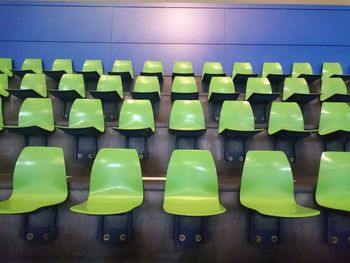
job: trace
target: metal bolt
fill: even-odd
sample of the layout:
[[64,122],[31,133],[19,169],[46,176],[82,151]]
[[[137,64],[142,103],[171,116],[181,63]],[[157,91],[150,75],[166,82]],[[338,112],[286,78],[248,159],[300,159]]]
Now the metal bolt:
[[120,238],[121,241],[125,241],[127,237],[126,234],[121,234],[119,238]]
[[142,160],[144,159],[144,155],[143,154],[139,154],[139,159]]
[[109,241],[110,239],[110,235],[106,233],[106,234],[103,235],[103,240],[105,241]]
[[179,236],[179,240],[180,242],[184,242],[186,240],[186,236],[184,234],[180,234]]
[[273,243],[277,243],[279,239],[276,235],[272,235],[271,238],[271,242]]
[[81,159],[83,155],[80,153],[77,155],[78,159]]
[[331,239],[331,243],[333,244],[337,244],[338,242],[338,238],[336,236],[332,236]]
[[262,239],[263,238],[259,235],[256,235],[255,238],[255,242],[257,243],[261,243]]
[[289,157],[289,161],[292,162],[294,162],[294,157]]
[[228,156],[227,158],[228,162],[232,162],[233,160],[233,156]]
[[89,159],[93,159],[94,157],[94,155],[90,153],[89,156],[88,154]]
[[26,238],[26,239],[30,241],[31,240],[35,237],[34,236],[32,233],[27,233]]
[[244,157],[242,156],[240,156],[239,159],[240,162],[243,162],[244,161]]
[[43,237],[45,241],[46,239],[46,241],[50,240],[50,233],[44,233]]
[[196,242],[198,242],[198,243],[202,241],[202,236],[200,235],[196,235],[195,238]]

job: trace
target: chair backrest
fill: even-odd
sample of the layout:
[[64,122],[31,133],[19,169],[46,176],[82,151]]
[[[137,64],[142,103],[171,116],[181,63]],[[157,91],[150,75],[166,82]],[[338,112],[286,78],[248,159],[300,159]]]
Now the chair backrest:
[[162,72],[160,73],[164,74],[162,62],[160,61],[145,61],[143,67],[143,72],[148,73],[157,73]]
[[69,128],[86,128],[93,127],[100,131],[100,132],[104,132],[105,128],[103,110],[101,101],[98,99],[77,99],[73,102],[69,116]]
[[221,110],[219,124],[219,134],[226,129],[242,131],[250,131],[255,129],[254,118],[253,111],[249,102],[247,101],[224,101]]
[[235,62],[233,65],[232,74],[232,78],[234,78],[236,74],[253,74],[253,71],[251,63],[247,62]]
[[19,111],[18,124],[19,127],[28,127],[35,126],[39,127],[48,131],[53,131],[55,127],[53,111],[52,102],[50,98],[26,98],[23,102]]
[[203,79],[204,74],[224,74],[222,66],[220,62],[206,62],[203,64],[202,77]]
[[202,106],[200,100],[176,100],[173,104],[170,115],[169,128],[171,129],[192,130],[205,129],[205,121]]
[[275,133],[281,130],[296,131],[304,131],[304,120],[302,112],[299,106],[296,102],[273,102],[271,107],[269,120],[268,127],[268,134],[270,135]]
[[131,129],[129,130],[151,128],[153,132],[155,131],[154,116],[151,102],[148,100],[124,100],[120,111],[119,120],[119,128],[124,129]]
[[6,74],[0,74],[0,96],[7,97],[8,97],[9,94],[8,89],[8,75]]
[[73,73],[73,69],[72,60],[70,59],[55,59],[52,65],[52,71],[64,71],[71,74]]
[[134,77],[132,61],[130,60],[115,60],[115,63],[114,61],[112,72],[129,72],[133,79],[133,77]]
[[283,74],[283,70],[281,64],[277,62],[264,62],[262,68],[262,77],[265,77],[270,74]]
[[300,63],[294,62],[292,66],[292,77],[294,77],[296,78],[302,74],[306,74],[313,75],[313,70],[310,64],[311,63]]
[[99,82],[98,80],[96,91],[103,92],[116,91],[122,99],[123,97],[123,89],[121,76],[111,75],[103,75],[99,78]]
[[85,92],[85,88],[84,79],[82,74],[64,74],[61,79],[59,83],[58,90],[63,91],[71,91],[73,90],[77,92],[80,96],[85,97],[86,93]]
[[32,70],[34,73],[39,74],[43,73],[42,60],[43,59],[36,59],[28,58],[24,60],[22,64],[22,70]]
[[350,108],[348,104],[344,102],[323,102],[322,105],[320,118],[319,129],[319,135],[325,135],[337,131],[343,130],[344,131],[350,131]]
[[193,93],[198,92],[196,81],[194,77],[188,76],[176,76],[173,81],[171,90],[172,92],[185,93]]
[[295,78],[286,78],[284,82],[283,95],[283,100],[286,100],[294,94],[310,94],[309,88],[307,82],[304,78],[297,78],[293,77]]
[[102,60],[85,60],[84,65],[83,63],[82,71],[85,72],[91,72],[95,71],[98,72],[99,75],[103,75],[103,67]]
[[151,92],[158,92],[156,93],[160,94],[160,86],[158,78],[155,76],[138,76],[135,82],[134,89],[135,92],[146,92],[144,93]]
[[0,131],[3,130],[4,123],[3,120],[3,114],[2,105],[2,101],[0,98]]
[[187,61],[176,61],[173,66],[173,70],[172,71],[173,73],[190,74],[194,72],[193,69],[192,63]]
[[12,68],[12,59],[10,58],[0,58],[0,72],[2,72],[11,77],[14,74],[11,72]]
[[212,77],[210,82],[208,94],[208,99],[210,98],[213,92],[218,93],[230,94],[235,92],[235,89],[234,84],[231,77]]
[[23,77],[20,85],[20,89],[23,90],[33,90],[35,91],[43,97],[47,97],[46,81],[46,77],[44,74],[40,74],[28,73]]
[[341,64],[337,62],[324,62],[322,68],[322,79],[327,78],[328,78],[333,75],[343,75],[343,70]]
[[272,92],[272,90],[270,82],[266,77],[263,77],[259,78],[248,78],[246,87],[246,91],[245,98],[247,99],[252,95],[255,93],[264,94],[271,94]]
[[137,152],[135,149],[118,149],[104,148],[99,151],[93,164],[90,181],[90,194],[97,196],[98,195],[105,195],[105,191],[113,192],[119,196],[123,196],[127,197],[131,195],[135,196],[136,195],[143,196],[143,188],[141,167]]
[[13,175],[13,195],[17,194],[42,195],[49,197],[54,195],[57,202],[57,197],[61,197],[61,203],[67,198],[68,191],[64,158],[63,149],[58,147],[32,147],[30,146],[23,149],[16,163]]
[[340,78],[323,78],[322,80],[321,87],[321,91],[320,100],[323,101],[336,94],[347,94],[347,90],[345,82]]

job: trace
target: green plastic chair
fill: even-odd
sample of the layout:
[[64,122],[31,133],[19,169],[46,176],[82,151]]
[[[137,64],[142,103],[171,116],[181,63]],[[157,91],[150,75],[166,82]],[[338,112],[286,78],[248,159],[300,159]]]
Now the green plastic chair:
[[10,77],[14,76],[13,75],[12,70],[12,59],[10,58],[0,58],[0,72],[4,73],[5,74]]
[[27,58],[29,59],[25,59],[22,64],[22,69],[23,71],[30,70],[37,74],[41,74],[43,73],[42,60],[43,59],[35,59]]
[[52,102],[50,98],[28,98],[23,101],[19,112],[18,125],[16,126],[5,126],[5,128],[11,132],[19,133],[24,135],[33,134],[45,133],[49,132],[53,132],[55,128]]
[[343,132],[348,133],[350,132],[350,109],[348,104],[344,102],[324,102],[322,105],[320,118],[319,129],[319,135],[324,136],[333,134],[338,132],[343,133]]
[[272,90],[270,82],[267,77],[249,78],[247,82],[246,92],[245,97],[246,100],[251,101],[261,101],[259,100],[266,101],[270,101],[276,99],[279,95],[279,93],[273,93]]
[[224,213],[227,210],[221,204],[219,200],[218,181],[217,173],[214,161],[211,153],[207,150],[175,150],[172,154],[167,171],[163,208],[166,213],[185,216],[210,216]]
[[171,99],[174,100],[198,100],[199,96],[199,94],[195,78],[192,76],[176,76],[173,81],[171,91]]
[[324,62],[322,68],[322,80],[327,78],[334,77],[338,77],[343,76],[343,70],[341,64],[336,62]]
[[142,72],[139,74],[142,76],[157,76],[159,81],[163,81],[164,77],[164,73],[163,66],[161,61],[145,61]]
[[77,98],[85,98],[86,94],[85,92],[85,88],[84,79],[82,74],[64,74],[61,79],[58,86],[58,90],[56,90],[50,89],[49,92],[54,96],[64,101],[72,101]]
[[209,87],[208,98],[209,101],[218,102],[222,102],[225,100],[235,100],[239,96],[239,92],[235,92],[235,87],[233,82],[231,78],[229,77],[212,77]]
[[320,214],[320,211],[302,206],[296,203],[294,196],[294,192],[292,171],[286,155],[280,151],[249,151],[247,154],[243,169],[240,191],[240,201],[243,206],[256,211],[261,214],[271,216],[293,218],[298,218],[315,216]]
[[302,62],[303,63],[297,62],[299,63],[293,63],[292,68],[292,77],[295,78],[303,78],[308,82],[306,83],[311,83],[317,80],[319,80],[322,75],[323,74],[314,74],[311,66],[310,63]]
[[346,85],[344,81],[340,78],[324,78],[322,79],[321,90],[321,94],[320,99],[323,103],[323,101],[334,102],[349,102],[350,100],[350,96],[348,93]]
[[47,97],[46,80],[46,76],[43,74],[26,73],[22,80],[20,85],[20,89],[9,89],[8,91],[15,96],[23,100],[28,97],[40,98],[41,97]]
[[82,72],[96,72],[100,75],[103,75],[103,69],[102,60],[85,60],[85,61],[82,68]]
[[4,126],[3,117],[3,115],[2,110],[3,112],[2,107],[2,101],[0,98],[0,131],[2,131]]
[[121,76],[113,75],[102,75],[98,81],[96,91],[90,90],[90,94],[95,98],[100,99],[103,101],[110,102],[114,101],[117,102],[123,99],[123,89],[122,80]]
[[72,74],[73,73],[73,69],[72,60],[70,59],[55,59],[52,65],[52,71],[65,71],[63,72],[68,73]]
[[235,62],[233,65],[232,74],[233,75],[231,75],[234,82],[241,82],[245,81],[250,77],[256,77],[259,75],[253,73],[253,69],[251,63],[247,62]]
[[350,196],[350,152],[323,152],[321,158],[317,184],[315,196],[317,203],[322,206],[327,208],[350,212],[350,202],[349,204]]
[[274,75],[283,75],[283,70],[281,64],[277,62],[264,62],[262,68],[262,77],[266,77],[271,74]]
[[89,195],[86,201],[78,205],[72,206],[70,210],[79,213],[94,215],[108,215],[124,213],[128,212],[141,205],[143,201],[143,188],[141,168],[136,149],[101,149],[97,155],[92,168],[90,179],[90,186]]
[[3,97],[8,97],[9,94],[8,89],[8,75],[6,74],[0,74],[0,96]]
[[40,208],[59,204],[65,201],[68,195],[64,157],[62,148],[54,147],[25,147],[17,160],[13,176],[13,189],[12,194],[9,199],[0,202],[0,214],[15,214],[32,212]]
[[131,93],[132,98],[135,99],[143,99],[143,100],[147,99],[151,101],[151,102],[158,101],[161,97],[159,79],[155,76],[138,76],[135,82],[134,89]]
[[172,79],[173,79],[177,76],[190,76],[194,77],[194,72],[193,67],[191,62],[185,61],[176,61],[173,66],[172,75]]
[[206,62],[203,64],[202,77],[202,81],[209,83],[212,77],[217,76],[222,76],[220,77],[226,76],[226,75],[223,70],[222,66],[220,62]]
[[133,79],[134,77],[133,67],[132,62],[131,60],[115,60],[114,64],[113,65],[112,72],[109,72],[110,75],[114,75],[117,74],[121,76],[122,78],[122,80],[127,80],[129,81]]
[[319,97],[321,93],[310,93],[309,87],[307,82],[306,79],[302,78],[298,78],[292,77],[294,78],[286,78],[284,82],[283,94],[282,99],[283,101],[294,102],[307,103]]

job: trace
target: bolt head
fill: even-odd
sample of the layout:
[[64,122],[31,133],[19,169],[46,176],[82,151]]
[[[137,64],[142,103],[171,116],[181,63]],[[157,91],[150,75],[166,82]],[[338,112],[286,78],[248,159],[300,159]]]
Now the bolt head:
[[121,242],[122,240],[123,242],[126,241],[127,236],[125,235],[127,234],[121,234],[119,238]]
[[186,236],[184,234],[180,234],[178,238],[180,242],[184,242],[186,240]]
[[105,241],[109,241],[110,239],[110,235],[106,233],[106,234],[103,235],[103,240]]
[[200,235],[196,235],[195,238],[196,242],[198,242],[198,243],[202,241],[202,236]]
[[26,239],[30,241],[30,239],[31,241],[34,237],[33,233],[27,233],[26,238]]

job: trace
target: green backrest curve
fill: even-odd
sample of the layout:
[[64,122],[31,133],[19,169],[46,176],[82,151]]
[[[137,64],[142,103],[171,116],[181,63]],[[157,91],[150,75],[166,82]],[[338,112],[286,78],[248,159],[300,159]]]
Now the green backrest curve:
[[143,196],[143,188],[141,168],[136,149],[111,149],[104,148],[99,151],[93,164],[90,181],[90,191],[89,195],[98,196],[105,195],[106,192],[114,191],[119,196],[123,196],[127,197],[133,195]]
[[134,88],[134,92],[139,92],[143,93],[156,92],[160,95],[160,86],[158,78],[155,76],[138,76],[135,82]]
[[300,63],[294,62],[292,66],[292,77],[295,78],[296,78],[302,74],[304,74],[313,75],[313,71],[311,66],[310,63]]
[[219,124],[219,134],[226,129],[232,130],[243,131],[251,131],[255,129],[254,118],[253,111],[249,102],[247,101],[224,101],[221,110]]
[[198,92],[196,81],[194,77],[188,76],[176,76],[173,81],[171,90],[172,92],[183,93],[193,93]]
[[264,77],[260,77],[262,78],[248,78],[246,88],[245,100],[249,99],[250,96],[255,93],[264,94],[270,94],[272,93],[272,89],[270,83],[268,79]]
[[323,102],[322,105],[320,118],[319,129],[319,134],[322,135],[328,134],[337,131],[341,130],[346,131],[350,131],[350,108],[348,104],[344,102]]
[[82,71],[85,72],[91,72],[95,71],[98,72],[99,75],[103,75],[103,67],[102,60],[85,60],[84,64],[83,65]]
[[137,129],[143,129],[150,128],[154,133],[155,131],[154,116],[151,102],[148,100],[125,100],[122,105],[120,112],[119,119],[119,129],[128,129],[132,130]]
[[54,118],[53,111],[52,102],[50,98],[26,98],[23,102],[20,109],[18,120],[18,127],[24,127],[37,126],[49,131],[53,131],[55,126],[54,123]]
[[208,98],[209,100],[213,92],[217,93],[226,94],[231,94],[235,92],[235,89],[234,84],[231,77],[212,77],[210,82],[208,96]]
[[287,203],[295,202],[294,195],[294,189],[292,171],[288,160],[285,154],[281,151],[248,151],[244,165],[242,175],[240,191],[240,202],[245,206],[250,207],[251,204],[262,203],[268,203],[274,200]]
[[25,59],[22,64],[22,70],[32,70],[34,73],[39,74],[43,73],[42,63],[42,59],[35,59],[27,58],[29,59]]
[[324,62],[322,68],[322,79],[327,78],[328,78],[333,75],[343,75],[343,70],[341,64],[337,62]]
[[297,78],[293,77],[295,78],[286,78],[284,83],[283,94],[283,100],[286,100],[294,94],[296,93],[301,94],[310,94],[309,88],[307,83],[305,79],[303,78]]
[[9,94],[8,89],[8,75],[6,74],[0,74],[0,94],[1,96],[8,97]]
[[66,199],[68,192],[66,176],[65,164],[64,160],[63,149],[59,147],[25,147],[20,154],[15,167],[13,177],[13,195],[26,195],[30,196],[35,195],[36,197],[41,196],[42,199],[50,200],[50,197],[62,197],[62,202]]
[[99,82],[98,80],[96,91],[101,92],[105,92],[116,91],[122,99],[123,97],[123,89],[121,76],[113,75],[103,75],[99,78]]
[[27,75],[26,73],[21,82],[20,87],[21,90],[33,90],[35,91],[43,97],[47,97],[46,81],[46,77],[44,74],[40,74],[28,73]]
[[164,195],[168,197],[180,196],[184,196],[192,198],[201,197],[205,197],[216,198],[218,201],[218,180],[216,168],[211,152],[207,150],[174,150],[171,156],[167,170],[165,190]]
[[321,87],[321,91],[320,100],[323,101],[336,94],[347,94],[347,90],[345,82],[340,78],[323,78],[322,80]]
[[134,78],[134,75],[132,61],[130,60],[115,60],[115,63],[114,61],[112,72],[129,72],[132,78]]
[[73,102],[69,116],[69,128],[86,128],[93,127],[101,132],[105,132],[104,118],[102,106],[100,99],[77,99]]
[[236,74],[253,74],[253,71],[251,63],[247,62],[235,62],[233,65],[232,74],[232,78],[234,78]]
[[12,77],[13,75],[12,71],[11,73],[12,67],[12,59],[10,58],[0,58],[0,71],[4,73],[8,76]]
[[265,77],[270,74],[283,74],[283,70],[281,64],[277,62],[264,62],[262,68],[262,77]]
[[173,70],[172,71],[173,73],[190,74],[194,73],[192,63],[187,61],[176,61],[173,66]]
[[0,131],[3,130],[4,123],[3,120],[3,113],[2,110],[3,112],[2,107],[2,100],[0,97]]
[[143,72],[148,73],[156,73],[161,72],[163,76],[164,75],[163,66],[161,61],[145,61],[143,67]]
[[71,74],[73,73],[73,69],[72,60],[70,59],[55,59],[52,65],[52,71],[64,71]]
[[61,79],[59,83],[58,90],[63,91],[71,91],[73,90],[77,92],[81,97],[85,97],[86,93],[85,92],[85,88],[84,79],[82,74],[64,74]]
[[304,120],[302,112],[299,106],[296,102],[273,102],[271,107],[269,120],[268,127],[268,134],[271,135],[281,130],[296,131],[304,131]]
[[173,104],[170,115],[169,127],[170,129],[191,130],[196,130],[205,129],[205,121],[202,106],[200,100],[176,100]]
[[203,64],[202,79],[205,73],[206,74],[224,74],[222,66],[220,62],[206,62]]
[[[350,152],[323,152],[321,158],[317,184],[316,191],[315,195],[317,203],[324,206],[328,203],[347,202],[350,200]],[[342,198],[342,200],[336,199],[340,197]]]

